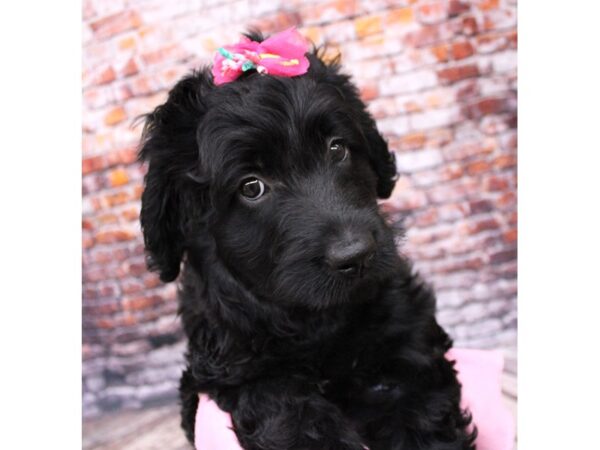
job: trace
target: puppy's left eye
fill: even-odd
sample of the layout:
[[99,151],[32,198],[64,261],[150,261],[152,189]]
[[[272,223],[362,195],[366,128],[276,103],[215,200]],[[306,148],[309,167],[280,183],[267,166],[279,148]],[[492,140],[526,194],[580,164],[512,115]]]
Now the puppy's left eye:
[[240,190],[241,195],[247,199],[253,201],[257,200],[263,196],[266,190],[264,182],[254,177],[250,177],[243,180]]
[[329,142],[329,150],[331,154],[332,159],[336,162],[342,162],[346,160],[349,156],[349,152],[348,147],[345,141],[341,138],[332,138]]

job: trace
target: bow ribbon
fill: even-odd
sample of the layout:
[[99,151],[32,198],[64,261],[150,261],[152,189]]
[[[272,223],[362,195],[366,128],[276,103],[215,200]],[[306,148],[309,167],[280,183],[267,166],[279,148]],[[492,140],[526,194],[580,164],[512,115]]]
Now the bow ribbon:
[[256,42],[244,36],[238,43],[219,48],[214,60],[212,71],[214,83],[219,85],[233,81],[247,71],[253,69],[260,73],[289,77],[301,75],[307,72],[309,66],[309,62],[305,55],[309,48],[309,44],[305,39],[294,27],[273,35],[261,42]]

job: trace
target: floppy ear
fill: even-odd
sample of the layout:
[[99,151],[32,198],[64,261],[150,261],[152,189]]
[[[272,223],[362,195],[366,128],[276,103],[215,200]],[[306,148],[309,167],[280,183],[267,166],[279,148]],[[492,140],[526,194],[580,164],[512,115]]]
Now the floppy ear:
[[362,120],[362,128],[369,148],[368,153],[369,159],[372,166],[378,177],[377,184],[377,194],[379,198],[386,199],[391,195],[397,178],[397,171],[394,154],[389,152],[387,144],[377,129],[375,122],[369,113],[365,110],[363,104],[363,111],[361,112]]
[[388,198],[391,194],[397,179],[397,171],[394,154],[388,150],[388,145],[379,132],[376,125],[375,121],[367,110],[356,89],[348,80],[346,86],[347,95],[346,100],[351,104],[367,144],[367,150],[369,161],[377,176],[377,196],[382,199]]
[[387,144],[379,132],[374,120],[361,99],[356,87],[351,81],[348,75],[340,73],[340,55],[328,62],[324,61],[325,48],[315,48],[309,58],[311,62],[311,68],[318,76],[322,76],[329,82],[335,85],[350,107],[355,120],[359,125],[363,133],[368,146],[367,150],[370,163],[378,178],[377,185],[377,197],[384,199],[390,196],[397,178],[397,172],[394,153],[389,152]]
[[194,198],[189,174],[197,168],[198,160],[198,148],[196,132],[206,109],[203,99],[205,95],[213,86],[207,70],[193,73],[184,78],[170,91],[167,101],[145,117],[145,123],[139,155],[139,159],[150,164],[145,179],[140,218],[144,237],[148,269],[159,272],[161,280],[165,282],[173,281],[177,277],[185,248],[185,227],[198,200]]

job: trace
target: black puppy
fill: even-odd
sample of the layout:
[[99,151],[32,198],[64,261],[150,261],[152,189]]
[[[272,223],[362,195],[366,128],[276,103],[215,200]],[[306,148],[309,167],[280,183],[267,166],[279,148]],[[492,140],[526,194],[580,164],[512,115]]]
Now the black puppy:
[[[157,270],[165,283],[179,278],[180,313],[188,340],[187,367],[181,379],[182,425],[192,443],[199,391],[208,393],[224,411],[231,413],[235,433],[244,449],[269,450],[302,449],[472,449],[475,433],[469,430],[470,418],[459,406],[461,392],[452,363],[443,357],[452,342],[435,320],[435,296],[396,252],[393,232],[378,211],[377,199],[390,196],[396,176],[395,161],[348,77],[339,73],[338,63],[325,64],[316,51],[309,54],[310,68],[306,74],[291,78],[269,76],[250,71],[234,82],[216,87],[207,68],[184,78],[171,90],[167,102],[148,114],[139,158],[149,163],[142,200],[141,218],[150,269]],[[251,34],[253,41],[263,40],[259,34]]]

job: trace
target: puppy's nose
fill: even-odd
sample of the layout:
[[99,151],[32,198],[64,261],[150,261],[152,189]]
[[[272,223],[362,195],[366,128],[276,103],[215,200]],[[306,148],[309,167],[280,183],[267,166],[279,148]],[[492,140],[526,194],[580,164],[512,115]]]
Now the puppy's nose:
[[365,267],[369,262],[375,251],[375,241],[371,233],[347,233],[343,238],[331,244],[326,251],[326,261],[330,268],[340,274],[349,277],[361,276]]

